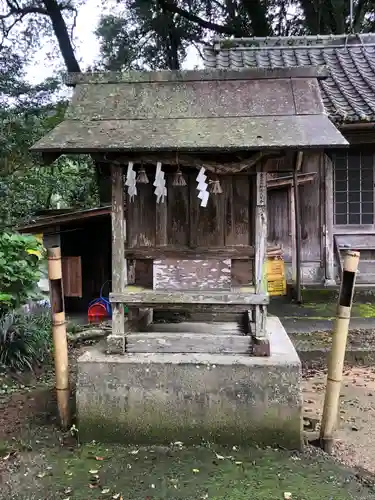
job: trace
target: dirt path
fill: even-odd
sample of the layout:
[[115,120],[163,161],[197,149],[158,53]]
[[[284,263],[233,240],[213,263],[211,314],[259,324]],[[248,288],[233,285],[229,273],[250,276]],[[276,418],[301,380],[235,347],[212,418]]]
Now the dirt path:
[[[375,475],[375,368],[368,367],[345,368],[340,401],[340,423],[336,434],[337,438],[335,445],[335,455],[346,464],[363,468]],[[304,415],[308,424],[311,418],[312,426],[321,418],[326,380],[326,372],[322,370],[311,370],[306,372],[303,383]]]

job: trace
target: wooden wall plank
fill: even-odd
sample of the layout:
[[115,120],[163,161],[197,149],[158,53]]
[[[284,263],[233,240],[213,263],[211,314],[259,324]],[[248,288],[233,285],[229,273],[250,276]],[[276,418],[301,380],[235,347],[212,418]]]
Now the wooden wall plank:
[[322,201],[320,197],[320,159],[321,151],[305,153],[302,168],[304,172],[318,172],[314,178],[313,182],[299,186],[301,218],[301,231],[302,249],[301,254],[302,262],[317,262],[321,261],[321,216],[320,205]]
[[133,201],[130,201],[129,196],[126,196],[127,202],[128,237],[127,239],[129,248],[140,246],[154,246],[156,243],[156,199],[153,186],[154,178],[149,175],[149,184],[137,184],[138,194]]
[[63,256],[62,259],[62,273],[64,296],[67,297],[75,297],[82,298],[82,265],[80,256]]
[[191,214],[190,237],[190,245],[202,247],[216,247],[225,245],[224,232],[225,197],[221,194],[215,195],[211,193],[206,207],[200,207],[200,201],[197,196],[198,192],[196,189],[197,182],[193,176],[190,182],[190,200]]
[[189,242],[190,227],[189,212],[189,184],[190,180],[187,175],[184,175],[187,185],[185,186],[172,186],[173,175],[168,177],[168,182],[167,221],[167,240],[169,245],[184,246],[188,246]]
[[282,246],[284,260],[291,263],[292,257],[292,233],[289,200],[288,200],[288,189],[282,189],[278,190],[268,190],[268,241]]
[[168,205],[169,201],[167,196],[164,203],[156,203],[155,220],[156,224],[155,233],[155,244],[160,247],[161,246],[166,246],[168,243],[167,235]]
[[225,245],[247,245],[251,244],[252,224],[251,218],[249,212],[251,204],[250,203],[251,184],[254,176],[240,175],[228,177],[223,184],[225,187],[224,191],[225,201]]

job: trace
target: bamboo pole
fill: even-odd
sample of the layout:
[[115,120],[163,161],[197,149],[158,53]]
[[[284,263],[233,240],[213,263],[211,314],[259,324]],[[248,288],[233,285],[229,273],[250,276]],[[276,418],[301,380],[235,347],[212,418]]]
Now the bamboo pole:
[[54,351],[55,371],[55,379],[58,409],[62,428],[67,429],[70,423],[69,390],[68,347],[64,306],[62,276],[61,250],[59,246],[48,248],[48,274],[50,285],[51,311],[52,315],[52,327]]
[[332,345],[328,363],[328,370],[326,390],[320,433],[320,445],[327,453],[332,454],[333,434],[337,421],[341,385],[349,325],[355,284],[360,255],[359,251],[347,251],[343,263],[343,271],[334,329],[332,339]]

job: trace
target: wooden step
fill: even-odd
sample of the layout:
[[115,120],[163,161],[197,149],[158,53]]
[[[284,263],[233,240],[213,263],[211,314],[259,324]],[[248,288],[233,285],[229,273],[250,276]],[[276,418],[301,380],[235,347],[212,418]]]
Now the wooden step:
[[219,354],[250,354],[252,343],[250,336],[240,335],[233,335],[185,333],[181,333],[177,332],[173,333],[148,333],[130,333],[126,336],[125,347],[125,352],[132,353],[196,353]]
[[[184,322],[177,323],[151,323],[147,328],[147,332],[158,334],[166,334],[170,333],[175,334],[179,334],[183,333],[195,335],[243,335],[244,333],[243,328],[240,322]],[[134,332],[138,334],[142,332]]]
[[233,289],[230,291],[213,291],[209,292],[199,291],[178,291],[168,292],[161,290],[155,290],[145,289],[135,290],[129,287],[121,293],[110,293],[110,301],[113,303],[122,303],[129,306],[138,307],[163,309],[165,308],[169,310],[178,309],[195,310],[210,309],[227,310],[231,312],[244,311],[251,305],[267,305],[269,301],[268,295],[264,294],[255,294],[252,287],[246,288]]

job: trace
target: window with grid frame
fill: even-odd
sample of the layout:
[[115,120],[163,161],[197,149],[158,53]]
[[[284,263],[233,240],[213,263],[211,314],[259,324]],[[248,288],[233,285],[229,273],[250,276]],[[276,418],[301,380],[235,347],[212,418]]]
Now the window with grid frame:
[[374,155],[370,153],[366,153],[348,150],[336,153],[333,158],[334,196],[334,217],[335,225],[374,225]]

